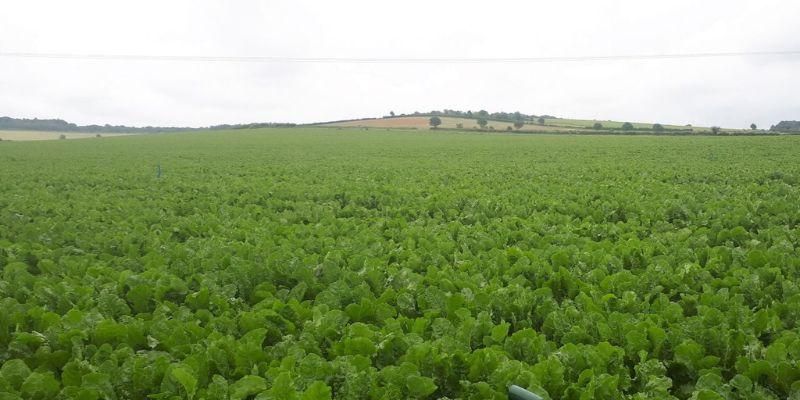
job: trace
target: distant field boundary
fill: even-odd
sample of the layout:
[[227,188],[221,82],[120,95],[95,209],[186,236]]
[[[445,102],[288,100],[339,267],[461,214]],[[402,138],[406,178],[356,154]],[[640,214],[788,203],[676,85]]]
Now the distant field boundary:
[[[625,130],[614,128],[590,129],[583,129],[559,127],[550,125],[543,129],[518,129],[520,130],[440,127],[434,129],[430,127],[408,126],[339,126],[323,124],[309,124],[290,127],[226,128],[154,133],[93,133],[17,130],[0,130],[0,144],[5,142],[50,141],[116,137],[127,136],[147,136],[174,133],[182,133],[187,134],[204,132],[209,133],[217,132],[265,129],[300,129],[304,128],[315,129],[353,131],[368,131],[379,132],[383,131],[433,133],[440,132],[482,134],[525,135],[623,136],[670,136],[693,137],[707,136],[714,137],[753,136],[779,136],[800,135],[800,132],[752,131],[746,130],[722,131],[718,135],[709,130],[667,129],[660,131],[655,131],[651,129],[639,129]],[[377,119],[346,120],[345,122],[369,121]]]
[[[358,118],[301,124],[301,126],[315,126],[342,123],[351,123],[365,121],[379,121],[409,118],[427,118],[434,117],[459,119],[476,121],[481,118],[485,119],[490,122],[512,124],[519,121],[513,118],[505,118],[496,116],[485,116],[436,113],[417,113],[413,114],[404,114],[392,116]],[[524,125],[553,127],[583,129],[592,129],[593,123],[610,124],[615,126],[609,129],[616,129],[615,125],[623,125],[622,121],[561,118],[549,116],[541,116],[546,122],[542,124],[535,123],[539,118],[523,118]],[[707,127],[697,127],[669,124],[661,124],[667,130],[704,129],[710,129]],[[649,127],[654,124],[646,122],[630,122],[638,129],[642,129],[643,126]]]
[[721,134],[714,134],[709,131],[670,131],[656,132],[652,130],[628,130],[630,131],[606,129],[600,130],[586,129],[540,130],[536,131],[532,130],[503,130],[455,128],[450,128],[422,129],[415,127],[348,127],[326,126],[307,126],[309,127],[336,130],[392,131],[440,132],[454,132],[477,133],[500,134],[533,135],[574,135],[591,136],[595,135],[610,136],[681,136],[690,137],[705,136],[716,137],[749,136],[757,137],[762,136],[776,136],[799,135],[800,133],[788,132],[771,132],[755,133],[743,131],[734,133],[724,132]]
[[108,138],[126,136],[139,135],[141,134],[111,132],[104,132],[91,133],[79,132],[45,131],[23,130],[0,130],[0,143],[5,142],[49,141],[68,140],[102,138]]
[[[526,123],[524,127],[518,130],[460,128],[440,127],[436,128],[411,126],[363,126],[359,125],[345,126],[337,126],[333,124],[356,124],[360,122],[382,121],[393,119],[429,117],[435,115],[410,115],[393,117],[379,118],[368,118],[334,121],[302,125],[298,127],[312,127],[342,130],[346,129],[363,130],[403,130],[426,131],[445,131],[490,133],[525,134],[545,135],[550,134],[591,135],[648,136],[716,136],[724,137],[731,136],[776,136],[798,133],[779,132],[763,130],[754,131],[739,129],[723,129],[717,134],[713,133],[710,128],[701,127],[685,128],[664,127],[662,131],[656,131],[651,128],[637,128],[626,130],[619,128],[601,128],[597,129],[589,127],[582,128],[574,127],[567,127],[549,124],[536,124]],[[489,120],[489,123],[510,123],[509,121]],[[546,129],[525,129],[528,125]],[[470,119],[461,117],[443,117],[447,118],[457,118]]]

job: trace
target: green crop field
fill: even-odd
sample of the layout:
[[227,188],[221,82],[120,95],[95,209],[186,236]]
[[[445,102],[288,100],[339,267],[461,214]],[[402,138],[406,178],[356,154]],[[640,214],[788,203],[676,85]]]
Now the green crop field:
[[700,137],[521,135],[315,129],[297,128],[135,136],[80,141],[0,142],[0,399],[506,399],[506,386],[517,384],[547,399],[800,399],[800,137]]

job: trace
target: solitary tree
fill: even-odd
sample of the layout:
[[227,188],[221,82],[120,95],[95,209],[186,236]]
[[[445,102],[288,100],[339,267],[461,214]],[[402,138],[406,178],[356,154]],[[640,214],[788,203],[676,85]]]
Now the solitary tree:
[[712,126],[710,129],[712,133],[716,135],[720,134],[721,130],[722,129],[718,126]]
[[457,129],[462,129],[463,127],[463,123],[457,123],[456,125]]
[[753,130],[757,130],[757,125],[755,123],[751,123],[750,127],[752,131]]
[[634,125],[629,122],[626,122],[622,124],[622,129],[627,131],[632,130],[634,129]]
[[539,117],[537,121],[539,125],[544,125],[545,123],[545,119],[543,117]]
[[442,123],[441,119],[437,116],[434,116],[429,119],[429,124],[432,128],[436,129]]
[[514,125],[514,129],[515,127],[518,131],[520,129],[524,126],[524,122],[521,120],[517,120],[519,121],[515,121],[513,125]]
[[666,129],[661,124],[657,123],[655,123],[652,128],[654,131],[658,132],[662,132]]
[[396,116],[395,115],[394,111],[390,111],[390,116],[392,117]]
[[477,122],[481,129],[485,129],[488,124],[488,122],[486,119],[482,118],[478,118]]
[[512,127],[511,126],[507,126],[506,129],[508,131],[512,131]]
[[593,129],[598,130],[603,129],[603,125],[599,122],[595,122],[593,125]]

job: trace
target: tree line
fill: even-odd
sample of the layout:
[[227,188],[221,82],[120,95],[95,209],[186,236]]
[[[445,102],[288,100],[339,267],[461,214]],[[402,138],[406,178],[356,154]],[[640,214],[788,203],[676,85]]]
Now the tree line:
[[473,111],[469,110],[465,111],[445,109],[441,111],[435,110],[427,112],[420,112],[416,111],[410,114],[396,114],[392,111],[383,118],[414,116],[438,116],[493,120],[508,122],[524,121],[535,122],[539,120],[543,123],[545,119],[556,119],[557,117],[550,115],[537,115],[521,113],[519,111],[511,113],[507,112],[490,112],[485,110]]
[[277,127],[296,127],[295,123],[258,123],[236,124],[225,124],[199,128],[185,127],[159,127],[155,126],[137,127],[133,127],[122,125],[79,125],[59,119],[41,119],[35,118],[31,119],[4,117],[0,117],[0,130],[17,130],[40,131],[70,132],[83,133],[148,133],[208,130],[237,129],[247,129]]
[[800,132],[800,121],[782,121],[777,124],[772,126],[769,130],[779,132]]
[[[690,124],[683,127],[674,127],[668,128],[659,123],[652,124],[650,127],[644,126],[636,126],[630,122],[623,122],[620,127],[604,127],[601,122],[596,122],[590,127],[584,129],[602,130],[614,132],[620,130],[627,133],[642,133],[653,132],[657,134],[669,133],[676,134],[683,134],[695,132]],[[713,126],[709,128],[709,132],[714,135],[747,134],[752,134],[747,133],[728,131],[724,131],[718,126]],[[443,122],[439,115],[434,115],[429,118],[429,126],[436,130]],[[518,118],[513,121],[513,128],[507,125],[506,130],[510,131],[514,129],[519,130],[524,127],[526,123],[523,118]],[[486,118],[480,117],[475,118],[475,120],[480,130],[486,129],[489,122]],[[751,123],[750,128],[752,133],[758,133],[756,123]],[[544,118],[539,117],[536,122],[542,125],[546,124]],[[455,129],[463,129],[463,123],[458,123]],[[555,125],[557,127],[569,130],[574,128],[567,128]],[[782,128],[787,130],[788,124],[784,124]],[[800,122],[798,122],[797,128],[800,129]],[[775,131],[775,125],[770,130]],[[762,135],[768,132],[761,131]],[[495,129],[489,126],[490,130]]]
[[[385,118],[415,116],[428,116],[430,126],[436,130],[442,123],[441,116],[474,119],[481,130],[486,129],[490,120],[502,122],[511,122],[517,131],[524,127],[526,123],[536,123],[540,125],[546,125],[546,119],[559,119],[558,117],[547,115],[535,115],[522,113],[518,111],[513,113],[503,112],[489,112],[485,110],[474,111],[464,111],[445,109],[443,111],[417,112],[410,114],[396,114],[393,110]],[[660,123],[656,123],[649,126],[636,126],[630,122],[624,122],[620,127],[606,127],[600,122],[596,122],[591,126],[587,126],[583,129],[615,131],[619,130],[629,132],[681,133],[690,133],[695,131],[691,124],[683,127],[666,127]],[[777,125],[773,125],[769,131],[790,132],[800,132],[800,121],[782,121]],[[713,135],[731,134],[730,130],[725,132],[720,126],[710,126],[709,131]],[[759,133],[757,125],[753,123],[749,126],[752,133]],[[463,128],[463,124],[458,124],[457,129]]]

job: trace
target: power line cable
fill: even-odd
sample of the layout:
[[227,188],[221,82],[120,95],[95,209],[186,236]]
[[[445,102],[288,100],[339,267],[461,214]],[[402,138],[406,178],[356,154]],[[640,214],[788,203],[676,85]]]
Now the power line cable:
[[110,54],[49,53],[17,52],[0,52],[0,57],[11,58],[73,60],[126,61],[196,62],[235,62],[258,63],[345,63],[368,64],[474,64],[497,63],[545,63],[642,60],[686,59],[733,57],[800,56],[800,50],[787,50],[785,51],[750,51],[648,54],[614,55],[561,56],[545,57],[484,57],[462,58],[386,58],[364,57],[294,57],[272,56],[212,56],[190,55],[156,55]]

